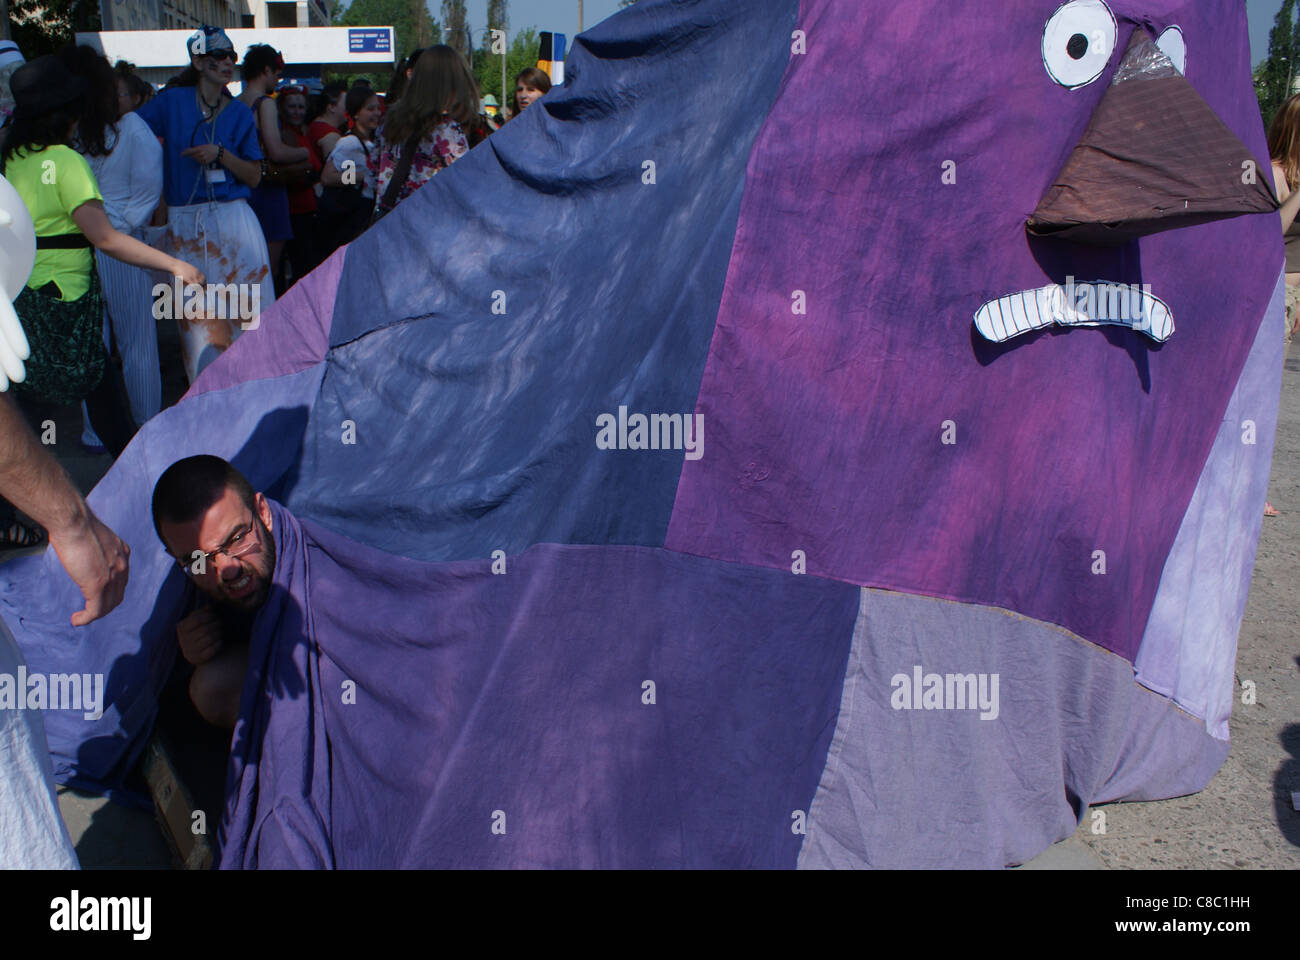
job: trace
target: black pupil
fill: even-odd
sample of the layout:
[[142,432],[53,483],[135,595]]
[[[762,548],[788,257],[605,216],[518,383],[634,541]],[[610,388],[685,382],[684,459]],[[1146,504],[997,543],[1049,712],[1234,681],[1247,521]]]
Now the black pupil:
[[1088,40],[1086,36],[1080,33],[1075,33],[1069,40],[1067,44],[1067,52],[1072,59],[1079,60],[1086,54],[1088,47]]

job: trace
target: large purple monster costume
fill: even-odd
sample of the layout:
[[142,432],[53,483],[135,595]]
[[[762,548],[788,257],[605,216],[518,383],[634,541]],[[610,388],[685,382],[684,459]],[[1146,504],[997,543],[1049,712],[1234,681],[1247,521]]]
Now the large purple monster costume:
[[[258,618],[220,838],[222,866],[998,866],[1025,861],[1072,832],[1090,803],[1197,792],[1226,756],[1234,657],[1267,484],[1281,373],[1281,245],[1249,65],[1244,10],[1237,0],[1123,0],[964,5],[874,0],[645,0],[577,38],[565,82],[297,286],[201,378],[184,401],[149,423],[90,499],[133,548],[131,585],[122,608],[81,632],[65,626],[76,592],[51,555],[0,569],[4,611],[34,670],[100,670],[109,676],[103,719],[52,713],[46,725],[61,778],[112,790],[140,751],[171,661],[183,584],[150,529],[148,491],[173,460],[202,451],[226,456],[277,500],[277,587]],[[1132,83],[1149,83],[1159,116],[1144,116]]]

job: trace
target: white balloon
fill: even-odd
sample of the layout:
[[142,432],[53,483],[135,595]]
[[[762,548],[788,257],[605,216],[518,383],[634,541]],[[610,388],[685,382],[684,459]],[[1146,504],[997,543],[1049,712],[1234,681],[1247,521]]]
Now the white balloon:
[[7,298],[0,298],[0,368],[11,382],[22,382],[25,378],[24,362],[30,355],[30,347],[13,305]]
[[21,382],[25,377],[24,360],[30,356],[30,347],[11,302],[25,286],[33,268],[36,248],[34,227],[28,210],[20,195],[4,177],[0,175],[0,372],[0,393],[8,388],[8,381]]

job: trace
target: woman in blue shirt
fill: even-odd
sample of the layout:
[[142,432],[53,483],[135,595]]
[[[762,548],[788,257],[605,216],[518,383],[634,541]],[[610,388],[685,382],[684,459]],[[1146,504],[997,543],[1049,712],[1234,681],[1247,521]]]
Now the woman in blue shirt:
[[191,381],[243,331],[259,327],[261,312],[275,300],[266,243],[259,223],[246,198],[261,179],[263,161],[252,111],[225,89],[233,76],[236,53],[224,30],[205,26],[188,39],[191,64],[172,85],[136,110],[164,144],[164,199],[168,207],[168,224],[151,242],[176,256],[197,263],[214,284],[236,285],[214,295],[210,286],[203,311],[175,308],[187,373]]

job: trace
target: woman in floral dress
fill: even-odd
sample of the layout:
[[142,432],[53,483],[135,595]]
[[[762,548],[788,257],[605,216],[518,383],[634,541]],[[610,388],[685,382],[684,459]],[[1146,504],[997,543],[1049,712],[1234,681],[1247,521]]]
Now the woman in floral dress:
[[[371,152],[369,166],[376,177],[376,208],[386,213],[469,150],[466,129],[477,116],[479,100],[478,88],[463,55],[445,44],[424,49],[416,59],[401,99],[389,110],[380,133],[379,148]],[[406,178],[393,198],[386,202],[390,185],[401,164],[403,152],[413,147],[414,152]]]

